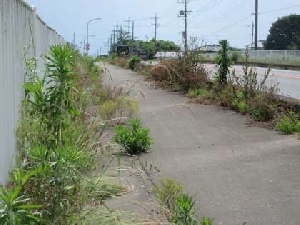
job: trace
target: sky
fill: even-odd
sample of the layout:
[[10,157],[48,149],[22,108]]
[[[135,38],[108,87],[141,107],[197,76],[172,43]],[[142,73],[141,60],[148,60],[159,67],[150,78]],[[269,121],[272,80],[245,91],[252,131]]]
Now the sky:
[[[37,12],[48,25],[53,28],[68,41],[73,42],[74,32],[76,35],[76,43],[78,46],[82,45],[86,32],[87,21],[96,18],[102,18],[102,21],[94,21],[90,23],[89,30],[89,35],[95,35],[94,37],[90,37],[91,53],[95,54],[101,50],[101,53],[107,53],[107,43],[112,31],[117,24],[125,27],[128,23],[124,20],[135,20],[135,37],[139,39],[149,40],[154,37],[154,17],[157,12],[159,26],[157,32],[157,38],[163,40],[170,40],[180,45],[182,44],[182,32],[184,29],[184,22],[183,18],[178,17],[179,11],[184,9],[184,4],[180,4],[184,0],[71,0],[25,0],[31,5],[37,7]],[[188,16],[188,36],[196,38],[199,44],[217,44],[220,39],[227,39],[232,47],[244,47],[252,42],[252,23],[254,19],[255,0],[188,0],[188,10],[191,11]],[[300,4],[299,0],[259,0],[259,13],[258,40],[265,40],[272,24],[280,17],[292,14],[300,14]]]

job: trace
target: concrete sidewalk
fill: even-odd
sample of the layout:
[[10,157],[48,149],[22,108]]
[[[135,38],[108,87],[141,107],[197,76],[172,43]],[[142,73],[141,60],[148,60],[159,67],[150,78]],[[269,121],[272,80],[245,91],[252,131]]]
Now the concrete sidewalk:
[[[132,93],[140,102],[141,116],[146,126],[151,129],[151,135],[154,139],[154,145],[150,153],[142,156],[141,160],[152,164],[160,169],[160,173],[151,175],[154,180],[167,177],[175,179],[184,183],[186,190],[192,194],[196,193],[197,205],[199,212],[199,217],[204,216],[214,218],[214,224],[236,225],[247,224],[271,225],[284,224],[295,225],[300,224],[300,141],[294,136],[283,136],[274,131],[270,131],[262,128],[246,126],[247,117],[213,106],[196,105],[188,103],[189,99],[178,94],[156,89],[148,82],[144,81],[143,77],[124,69],[113,66],[107,66],[113,79],[105,82],[115,86],[120,85],[128,89],[134,84]],[[146,99],[141,96],[141,92],[145,95]]]

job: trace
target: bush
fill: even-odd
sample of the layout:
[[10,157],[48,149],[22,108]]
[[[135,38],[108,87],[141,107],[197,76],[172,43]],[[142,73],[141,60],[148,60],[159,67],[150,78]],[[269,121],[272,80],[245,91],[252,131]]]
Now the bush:
[[114,137],[114,141],[121,145],[127,153],[131,155],[140,153],[145,152],[149,149],[152,143],[152,139],[149,136],[149,130],[145,128],[142,128],[141,123],[141,121],[137,119],[132,119],[129,125],[130,126],[117,126],[115,127],[115,131],[116,135]]
[[195,51],[189,53],[183,57],[178,58],[171,60],[163,60],[160,64],[156,66],[151,69],[150,74],[154,80],[164,82],[170,85],[179,85],[182,91],[186,92],[191,89],[203,87],[207,87],[209,82],[208,74],[204,66],[199,63],[198,57],[199,53]]
[[300,133],[300,121],[299,121],[296,126],[296,131],[299,135]]
[[34,215],[34,211],[38,212],[36,211],[42,207],[35,205],[31,204],[31,199],[26,196],[22,194],[23,185],[25,185],[29,179],[33,174],[28,172],[26,173],[20,170],[15,170],[12,175],[11,188],[7,188],[0,186],[0,224],[11,225],[31,224],[35,224],[41,220],[41,218],[39,218]]
[[268,95],[264,94],[261,94],[250,100],[249,104],[250,106],[250,115],[253,120],[261,122],[267,122],[273,120],[276,113],[276,106],[274,105],[274,101],[271,99],[269,99]]
[[235,96],[232,100],[232,105],[233,109],[237,110],[242,113],[246,113],[248,109],[248,105],[247,105],[244,93],[241,91],[237,91],[236,95]]
[[288,135],[293,133],[296,132],[297,132],[299,121],[299,115],[293,111],[290,111],[285,115],[277,122],[276,129],[284,134]]
[[196,224],[207,225],[212,225],[212,220],[203,216],[202,220],[198,223],[195,218],[196,210],[195,205],[195,201],[192,197],[187,194],[183,193],[183,188],[182,184],[170,179],[164,179],[160,181],[159,185],[154,185],[153,192],[159,202],[166,210],[165,212],[167,217],[172,224],[185,225],[198,225]]
[[139,64],[141,62],[141,58],[137,56],[134,56],[130,58],[127,62],[126,66],[132,70],[134,70],[136,68],[137,64]]
[[174,214],[172,220],[175,224],[186,225],[197,225],[197,222],[195,218],[196,209],[195,208],[195,202],[192,197],[187,194],[181,194],[175,199],[175,203]]

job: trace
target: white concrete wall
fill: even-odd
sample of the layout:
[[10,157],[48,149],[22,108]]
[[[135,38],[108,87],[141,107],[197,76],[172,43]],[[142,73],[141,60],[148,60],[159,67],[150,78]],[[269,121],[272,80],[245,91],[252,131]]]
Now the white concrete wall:
[[[15,130],[19,117],[19,113],[20,105],[24,95],[22,84],[23,84],[25,71],[24,46],[31,46],[33,42],[36,50],[31,52],[32,56],[38,57],[42,55],[48,54],[50,45],[64,44],[63,38],[57,34],[54,30],[49,27],[36,15],[35,11],[22,0],[0,0],[0,184],[6,182],[8,173],[14,162],[16,151],[16,145]],[[39,70],[43,71],[42,61],[39,59]]]

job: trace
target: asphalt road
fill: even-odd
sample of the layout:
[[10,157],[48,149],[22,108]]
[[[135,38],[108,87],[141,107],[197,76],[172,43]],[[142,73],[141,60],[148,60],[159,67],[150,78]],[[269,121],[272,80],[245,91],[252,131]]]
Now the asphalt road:
[[282,224],[295,225],[300,224],[300,140],[295,136],[283,136],[274,131],[270,131],[263,128],[248,126],[246,117],[214,106],[189,104],[187,98],[177,94],[154,88],[149,82],[144,81],[143,77],[129,71],[113,66],[108,66],[112,80],[108,77],[106,82],[111,85],[122,86],[126,89],[130,89],[134,86],[131,94],[138,99],[140,106],[140,114],[145,126],[150,128],[154,143],[150,153],[141,156],[141,160],[158,167],[161,172],[150,174],[155,181],[168,177],[183,182],[188,192],[192,194],[196,193],[197,207],[199,211],[198,216],[206,216],[214,218],[214,224],[239,225],[245,224],[250,225],[277,225]]

